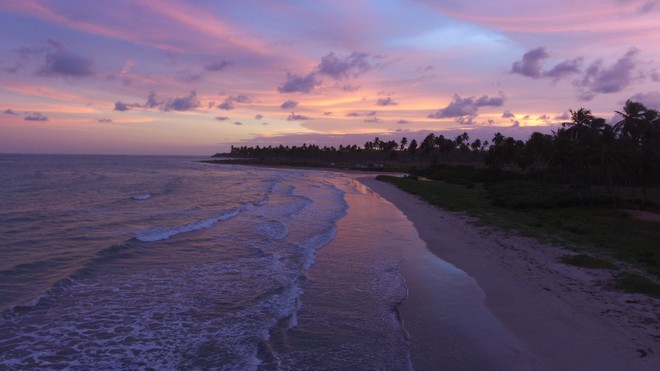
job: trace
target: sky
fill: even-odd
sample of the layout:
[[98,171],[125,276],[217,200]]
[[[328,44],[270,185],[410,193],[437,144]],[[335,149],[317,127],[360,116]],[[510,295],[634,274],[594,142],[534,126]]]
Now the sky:
[[278,0],[132,0],[0,0],[0,153],[145,154],[207,155],[229,150],[230,146],[361,144],[376,137],[387,140],[422,139],[430,132],[452,137],[467,131],[471,139],[490,140],[496,131],[525,140],[534,131],[548,133],[569,119],[569,109],[589,108],[594,115],[613,121],[628,98],[660,109],[660,0],[582,0],[578,1],[480,0]]

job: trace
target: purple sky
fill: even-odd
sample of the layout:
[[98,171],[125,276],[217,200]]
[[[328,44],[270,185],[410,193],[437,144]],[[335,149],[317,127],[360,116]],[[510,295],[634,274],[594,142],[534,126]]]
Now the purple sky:
[[212,0],[76,1],[0,0],[0,152],[47,153],[206,154],[227,150],[230,145],[263,145],[315,143],[321,145],[360,144],[377,136],[383,139],[421,139],[429,132],[453,136],[467,130],[472,138],[490,139],[496,131],[525,139],[533,131],[549,132],[566,118],[568,110],[583,107],[610,121],[628,98],[635,99],[653,108],[660,108],[660,1],[638,0],[523,1],[339,0],[320,1]]

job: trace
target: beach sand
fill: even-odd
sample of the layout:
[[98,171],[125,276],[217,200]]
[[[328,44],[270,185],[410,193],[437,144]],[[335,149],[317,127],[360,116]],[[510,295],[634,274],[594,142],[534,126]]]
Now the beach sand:
[[404,249],[401,269],[410,293],[398,310],[410,337],[409,341],[414,368],[421,370],[495,369],[546,370],[660,370],[660,300],[640,295],[622,293],[611,288],[612,272],[568,266],[557,262],[558,257],[571,251],[490,227],[476,226],[468,216],[441,210],[387,183],[376,181],[373,176],[352,175],[362,183],[398,208],[412,223],[426,248]]

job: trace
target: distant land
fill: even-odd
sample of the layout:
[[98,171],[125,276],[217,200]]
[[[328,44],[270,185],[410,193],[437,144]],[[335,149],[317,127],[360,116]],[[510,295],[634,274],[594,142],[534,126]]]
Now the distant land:
[[[283,166],[407,173],[406,179],[387,177],[381,178],[423,198],[433,204],[456,211],[466,211],[489,223],[550,239],[587,251],[595,249],[597,257],[589,255],[567,263],[605,265],[611,264],[607,258],[621,259],[640,268],[643,276],[621,273],[622,288],[660,297],[660,251],[657,245],[660,234],[660,112],[629,100],[618,114],[623,118],[613,126],[584,108],[570,111],[571,119],[550,135],[535,132],[525,141],[495,133],[491,141],[471,140],[468,133],[449,138],[431,133],[419,141],[404,137],[399,141],[382,141],[378,137],[361,145],[349,144],[336,147],[320,147],[312,144],[299,146],[232,147],[230,152],[214,154],[215,159],[206,162],[270,166]],[[431,182],[420,182],[416,179],[425,179]]]

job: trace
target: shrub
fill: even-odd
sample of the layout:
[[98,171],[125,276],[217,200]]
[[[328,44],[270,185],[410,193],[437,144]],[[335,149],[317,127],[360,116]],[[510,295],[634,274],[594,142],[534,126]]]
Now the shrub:
[[566,264],[587,268],[600,269],[616,269],[617,267],[613,264],[608,261],[602,259],[596,258],[586,254],[579,254],[575,255],[567,255],[560,257],[559,261]]

